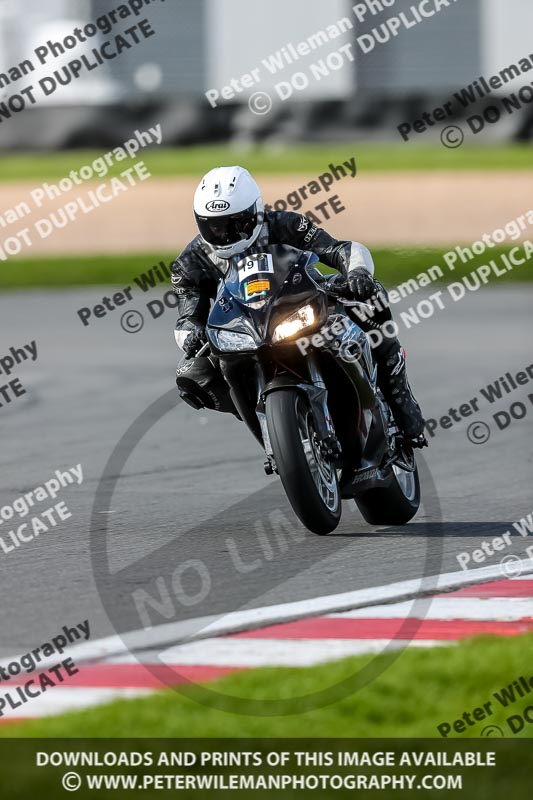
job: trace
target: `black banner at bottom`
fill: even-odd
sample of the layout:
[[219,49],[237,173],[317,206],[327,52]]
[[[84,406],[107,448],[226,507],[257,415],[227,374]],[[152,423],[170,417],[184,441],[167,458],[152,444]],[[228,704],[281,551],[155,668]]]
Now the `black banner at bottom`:
[[488,800],[507,794],[515,800],[530,798],[533,786],[533,767],[530,739],[505,740],[489,738],[450,741],[413,739],[363,740],[337,739],[191,739],[112,739],[6,739],[0,740],[0,796],[10,800],[58,798],[74,795],[80,797],[124,798],[129,797],[157,798],[168,794],[185,798],[244,798],[275,795],[282,798],[349,798],[358,797],[407,798],[461,798]]

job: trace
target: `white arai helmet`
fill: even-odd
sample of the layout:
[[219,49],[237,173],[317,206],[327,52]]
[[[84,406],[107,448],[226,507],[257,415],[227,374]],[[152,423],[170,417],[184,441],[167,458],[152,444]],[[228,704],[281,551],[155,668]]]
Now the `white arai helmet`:
[[227,259],[248,249],[258,238],[263,224],[264,214],[264,205],[259,187],[248,171],[240,166],[215,168],[205,175],[196,191],[194,199],[194,214],[201,236],[217,256]]

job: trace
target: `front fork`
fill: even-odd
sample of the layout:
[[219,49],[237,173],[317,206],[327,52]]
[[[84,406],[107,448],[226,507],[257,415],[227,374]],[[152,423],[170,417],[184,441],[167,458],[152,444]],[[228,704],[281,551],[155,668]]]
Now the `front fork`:
[[[321,410],[321,420],[325,420],[326,435],[322,437],[319,436],[319,443],[324,456],[341,456],[341,451],[340,444],[336,436],[332,418],[329,409],[327,401],[328,397],[327,389],[321,372],[317,362],[316,353],[310,352],[307,357],[307,361],[310,377],[314,387],[320,391],[316,398],[316,403],[311,405],[312,410],[314,417],[318,409],[318,405],[320,402]],[[319,432],[319,427],[314,428]],[[315,427],[318,421],[315,419]]]
[[327,389],[320,370],[315,353],[307,353],[306,360],[309,373],[310,383],[304,383],[291,376],[284,376],[273,380],[265,385],[264,375],[262,369],[258,367],[257,374],[258,402],[256,413],[261,429],[265,451],[268,459],[265,463],[265,471],[269,474],[276,470],[266,419],[265,408],[265,400],[269,393],[290,387],[296,388],[308,397],[319,447],[323,456],[329,459],[338,459],[341,455],[341,446],[336,436],[332,418],[327,403]]
[[267,456],[267,460],[264,465],[266,474],[271,474],[275,471],[277,471],[273,455],[273,452],[267,425],[265,409],[265,398],[264,391],[266,386],[266,382],[262,365],[257,363],[256,370],[256,380],[257,396],[258,400],[256,410],[256,415],[259,423],[265,451]]

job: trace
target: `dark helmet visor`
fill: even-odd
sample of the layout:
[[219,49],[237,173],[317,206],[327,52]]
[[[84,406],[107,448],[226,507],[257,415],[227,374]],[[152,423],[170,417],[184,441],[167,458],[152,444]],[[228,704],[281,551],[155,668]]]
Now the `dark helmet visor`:
[[205,241],[214,246],[219,247],[231,246],[241,241],[250,239],[258,222],[257,204],[253,204],[247,210],[235,214],[216,217],[207,217],[199,215],[195,212],[195,216],[199,231]]

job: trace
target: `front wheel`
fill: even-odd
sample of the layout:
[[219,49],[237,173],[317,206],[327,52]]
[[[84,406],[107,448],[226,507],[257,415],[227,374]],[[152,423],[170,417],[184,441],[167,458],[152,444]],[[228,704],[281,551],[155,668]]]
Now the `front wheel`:
[[341,517],[342,505],[336,468],[322,455],[313,422],[311,410],[306,396],[301,392],[292,388],[276,390],[266,397],[266,417],[269,435],[276,464],[284,489],[294,511],[303,524],[311,531],[321,535],[328,534],[336,528]]

